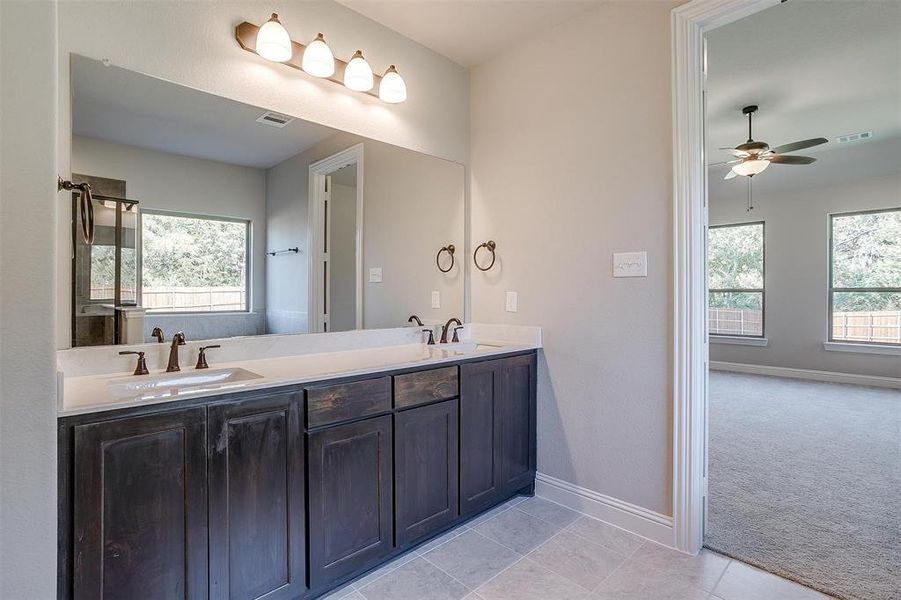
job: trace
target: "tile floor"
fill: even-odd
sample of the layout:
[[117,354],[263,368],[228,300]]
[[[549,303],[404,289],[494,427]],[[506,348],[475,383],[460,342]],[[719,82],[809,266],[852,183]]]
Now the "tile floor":
[[812,600],[829,598],[815,591],[706,550],[696,557],[683,554],[543,499],[517,497],[417,548],[325,597],[329,600]]

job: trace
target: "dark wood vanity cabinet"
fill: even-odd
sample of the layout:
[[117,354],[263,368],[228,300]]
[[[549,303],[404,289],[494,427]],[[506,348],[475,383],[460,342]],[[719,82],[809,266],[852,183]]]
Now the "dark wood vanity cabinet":
[[61,596],[71,586],[71,597],[78,599],[115,598],[145,599],[176,598],[200,599],[208,597],[206,437],[204,409],[190,409],[76,425],[73,432],[71,517],[72,563],[74,567],[71,584],[66,581]]
[[60,521],[59,598],[192,599],[196,598],[287,599],[316,597],[461,521],[535,485],[536,354],[528,353],[311,385],[239,393],[60,419]]
[[508,358],[463,364],[460,368],[460,494],[461,514],[468,515],[478,513],[512,492],[533,484],[535,471],[536,395],[536,361],[534,353]]
[[210,593],[213,598],[255,599],[264,597],[268,600],[297,598],[306,591],[306,553],[304,482],[304,454],[302,420],[302,395],[284,394],[210,406],[208,415],[209,445],[209,519]]
[[309,534],[311,587],[320,588],[377,561],[393,551],[392,419],[391,414],[346,424],[333,426],[308,434],[309,462],[308,480],[309,498]]

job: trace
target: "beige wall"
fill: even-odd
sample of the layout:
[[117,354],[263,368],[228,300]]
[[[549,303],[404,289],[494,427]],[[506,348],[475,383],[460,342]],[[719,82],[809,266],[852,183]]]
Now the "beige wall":
[[901,357],[826,351],[823,346],[827,334],[828,312],[828,214],[840,212],[901,207],[901,173],[893,175],[848,181],[842,184],[791,190],[779,193],[755,194],[753,212],[746,211],[747,201],[742,195],[710,198],[710,225],[765,220],[766,332],[768,347],[739,346],[710,343],[710,360],[719,361],[901,378]]
[[[356,329],[356,291],[358,283],[356,256],[357,195],[355,186],[334,183],[331,187],[330,202],[329,234],[330,244],[329,311],[329,331],[346,331]],[[346,167],[354,171],[353,177],[356,178],[356,167]]]
[[[270,169],[267,176],[268,239],[272,245],[299,239],[302,247],[307,243],[308,165],[360,143],[364,145],[363,190],[363,328],[397,327],[405,324],[409,315],[416,314],[423,318],[444,321],[453,316],[462,317],[464,299],[463,270],[466,254],[463,247],[464,225],[464,169],[461,165],[347,133],[341,133]],[[302,331],[300,319],[307,317],[307,262],[305,257],[298,262],[270,263],[267,296],[267,315],[270,331],[277,333]],[[454,243],[458,249],[456,266],[449,274],[440,274],[435,264],[436,251],[447,243]],[[384,280],[380,283],[368,283],[369,267],[382,267]],[[441,292],[441,309],[431,309],[431,290]]]
[[265,303],[265,261],[266,235],[265,170],[161,152],[75,135],[72,142],[72,171],[78,173],[125,180],[128,198],[138,199],[140,210],[154,209],[251,220],[251,306],[254,313],[238,318],[244,323],[236,322],[236,315],[188,315],[182,316],[148,315],[145,329],[148,334],[153,324],[160,324],[167,334],[177,329],[184,331],[189,340],[261,333]]
[[[671,515],[671,181],[670,12],[673,2],[611,2],[546,32],[473,70],[471,82],[472,243],[494,238],[498,246],[498,265],[488,273],[472,272],[472,314],[475,321],[543,325],[546,344],[539,377],[538,467],[541,472],[665,515]],[[648,278],[612,279],[612,252],[648,250]],[[519,292],[519,313],[504,312],[506,290]]]

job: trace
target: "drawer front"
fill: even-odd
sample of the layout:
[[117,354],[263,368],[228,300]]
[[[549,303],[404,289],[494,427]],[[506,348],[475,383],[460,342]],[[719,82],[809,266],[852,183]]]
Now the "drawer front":
[[458,368],[455,366],[395,376],[395,407],[404,408],[435,401],[445,400],[457,397],[459,393]]
[[307,419],[308,427],[312,428],[380,413],[391,410],[391,378],[386,376],[351,383],[318,387],[307,389]]

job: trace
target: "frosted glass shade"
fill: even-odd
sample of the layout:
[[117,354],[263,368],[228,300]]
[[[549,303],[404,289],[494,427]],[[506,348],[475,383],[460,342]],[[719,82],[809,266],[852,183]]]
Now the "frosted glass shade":
[[276,62],[287,62],[292,56],[293,52],[292,43],[289,34],[279,21],[277,13],[272,13],[270,20],[261,26],[258,32],[256,40],[256,51],[258,55],[268,60]]
[[747,159],[733,166],[732,171],[739,175],[746,176],[753,176],[765,170],[769,165],[771,161],[765,160]]
[[326,78],[332,76],[335,71],[334,56],[325,41],[322,33],[319,33],[315,39],[307,46],[303,54],[302,63],[302,69],[309,74],[318,77]]
[[389,103],[400,103],[405,101],[407,97],[407,92],[405,83],[403,79],[397,71],[395,66],[391,65],[382,77],[379,88],[379,98],[383,101]]
[[348,64],[345,69],[344,78],[344,83],[347,88],[357,91],[366,92],[372,89],[374,82],[373,73],[371,68],[363,56],[362,51],[357,50]]

